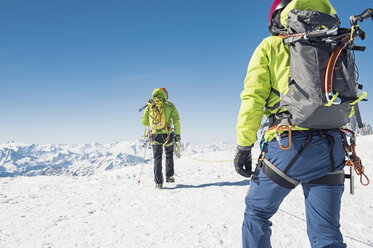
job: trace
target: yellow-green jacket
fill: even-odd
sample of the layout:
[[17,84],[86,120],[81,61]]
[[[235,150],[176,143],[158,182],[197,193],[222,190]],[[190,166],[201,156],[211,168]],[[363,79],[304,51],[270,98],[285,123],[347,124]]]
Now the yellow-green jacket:
[[[154,130],[153,133],[167,133],[167,130],[170,131],[173,124],[175,134],[180,136],[180,119],[179,114],[176,108],[171,102],[167,101],[168,99],[167,94],[161,89],[154,89],[153,91],[152,98],[156,97],[160,98],[164,100],[164,110],[167,128],[162,129],[158,130]],[[142,117],[142,123],[145,127],[150,125],[149,120],[149,110],[147,106]]]
[[[273,92],[277,91],[284,95],[288,88],[288,79],[290,75],[290,58],[288,45],[284,45],[281,38],[277,36],[271,36],[264,39],[256,49],[250,60],[246,77],[244,83],[244,89],[241,94],[241,100],[242,100],[237,123],[237,144],[240,146],[252,146],[257,139],[256,135],[264,114],[268,117],[271,113],[275,113],[277,109],[271,111],[270,108],[280,101],[280,97]],[[294,0],[281,12],[281,22],[286,27],[286,17],[290,10],[296,8],[302,10],[313,10],[331,14],[337,13],[330,4],[328,0]],[[274,137],[274,132],[266,132],[266,139],[269,140]],[[297,127],[293,130],[299,130],[303,128]]]

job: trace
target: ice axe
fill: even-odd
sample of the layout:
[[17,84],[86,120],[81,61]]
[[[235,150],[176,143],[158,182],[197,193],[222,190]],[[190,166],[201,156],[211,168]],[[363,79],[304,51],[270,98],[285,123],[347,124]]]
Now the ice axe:
[[363,14],[357,15],[350,16],[350,22],[351,26],[353,26],[357,25],[358,20],[359,21],[361,22],[365,20],[365,19],[372,18],[372,22],[373,20],[373,9],[371,8],[367,9],[362,13]]

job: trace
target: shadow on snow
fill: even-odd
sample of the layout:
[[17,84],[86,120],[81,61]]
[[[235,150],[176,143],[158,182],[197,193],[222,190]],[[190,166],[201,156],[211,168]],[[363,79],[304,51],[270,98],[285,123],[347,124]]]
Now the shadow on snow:
[[172,189],[191,188],[202,188],[216,186],[220,187],[223,186],[249,186],[250,182],[250,180],[241,180],[243,181],[233,182],[219,182],[204,184],[198,185],[194,185],[178,184],[174,187],[173,188],[169,187],[165,187],[162,189]]

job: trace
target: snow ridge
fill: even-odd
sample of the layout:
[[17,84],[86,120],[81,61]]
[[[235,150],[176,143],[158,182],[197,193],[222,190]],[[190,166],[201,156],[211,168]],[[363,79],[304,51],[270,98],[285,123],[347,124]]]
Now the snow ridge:
[[119,168],[147,161],[141,155],[143,141],[139,140],[132,142],[118,142],[106,145],[102,145],[98,143],[78,145],[66,145],[46,144],[42,145],[32,144],[23,144],[10,142],[0,145],[0,177],[5,177],[22,175],[25,176],[48,175],[80,175],[78,176],[92,175],[97,171],[110,170],[115,168]]
[[[10,142],[0,145],[0,177],[51,175],[57,176],[60,175],[83,176],[92,175],[104,171],[121,168],[127,166],[132,166],[141,163],[149,162],[152,156],[151,149],[145,151],[143,146],[144,140],[139,139],[134,141],[123,141],[103,145],[98,143],[74,145],[56,144],[23,144],[14,142]],[[198,145],[189,142],[184,144],[185,151],[191,154],[221,151],[232,151],[236,145],[222,142],[208,145]]]

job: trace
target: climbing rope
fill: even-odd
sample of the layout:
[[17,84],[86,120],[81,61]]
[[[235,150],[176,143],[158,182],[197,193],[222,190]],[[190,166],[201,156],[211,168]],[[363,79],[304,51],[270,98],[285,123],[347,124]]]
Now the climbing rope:
[[[345,161],[345,166],[349,166],[354,169],[355,173],[359,176],[360,176],[360,182],[363,186],[367,186],[370,182],[369,178],[365,175],[364,171],[364,167],[360,158],[357,156],[355,148],[356,146],[356,141],[355,134],[351,130],[345,129],[340,129],[341,132],[345,134],[344,139],[343,137],[344,142],[344,146],[348,160]],[[350,142],[348,143],[347,137],[349,136],[350,138]],[[366,180],[365,184],[363,181],[364,176]]]
[[[350,147],[351,152],[351,156],[349,156],[350,159],[346,161],[345,165],[348,166],[350,166],[354,168],[355,172],[359,177],[360,175],[360,183],[364,186],[370,185],[369,184],[370,182],[368,177],[365,175],[364,171],[364,167],[361,160],[356,154],[355,150],[355,146],[354,145]],[[366,181],[364,184],[363,180],[363,177],[365,177]]]

